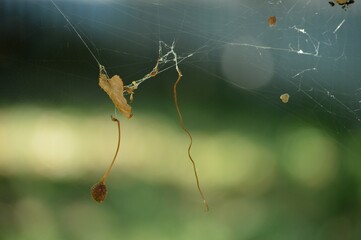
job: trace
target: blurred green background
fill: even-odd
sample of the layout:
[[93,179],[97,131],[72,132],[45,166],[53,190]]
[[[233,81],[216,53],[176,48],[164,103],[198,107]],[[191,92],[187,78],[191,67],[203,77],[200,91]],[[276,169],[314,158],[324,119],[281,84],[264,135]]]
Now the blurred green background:
[[[177,75],[174,67],[142,84],[136,94],[132,105],[134,116],[129,120],[119,116],[122,130],[120,153],[107,182],[109,193],[105,203],[99,204],[91,199],[90,187],[98,181],[110,163],[116,147],[117,127],[109,118],[114,112],[114,107],[106,95],[98,86],[98,68],[88,52],[60,15],[48,1],[3,1],[4,19],[1,24],[1,65],[2,77],[0,100],[0,239],[8,240],[109,239],[155,240],[170,239],[251,239],[289,240],[304,239],[361,239],[360,187],[361,175],[361,138],[357,111],[350,111],[336,103],[325,99],[319,92],[310,92],[311,99],[292,85],[284,83],[287,78],[282,69],[276,69],[271,83],[263,88],[243,90],[224,82],[218,61],[211,60],[220,54],[216,48],[201,53],[180,66],[184,76],[179,86],[179,100],[185,123],[194,138],[192,153],[196,162],[202,188],[210,205],[210,212],[205,213],[197,190],[192,168],[187,156],[188,138],[179,126],[173,102],[172,88]],[[188,23],[183,11],[195,11],[191,2],[176,5],[117,2],[103,4],[65,1],[58,3],[87,39],[110,74],[120,74],[127,83],[141,77],[152,69],[157,58],[159,36],[151,28],[155,21],[167,15],[171,21],[156,23],[164,41],[178,35],[180,53],[188,53],[202,41],[183,40],[182,33],[191,35],[193,30],[178,24],[177,13]],[[129,23],[123,23],[114,12],[121,9],[127,14]],[[290,102],[284,105],[278,97],[287,90],[291,95]],[[263,10],[254,7],[245,13],[255,17]],[[221,27],[226,25],[221,20],[222,13],[214,19]],[[356,97],[348,95],[341,102],[354,101]],[[319,102],[333,111],[320,107]],[[199,23],[191,22],[196,30]],[[294,58],[287,54],[287,62]]]

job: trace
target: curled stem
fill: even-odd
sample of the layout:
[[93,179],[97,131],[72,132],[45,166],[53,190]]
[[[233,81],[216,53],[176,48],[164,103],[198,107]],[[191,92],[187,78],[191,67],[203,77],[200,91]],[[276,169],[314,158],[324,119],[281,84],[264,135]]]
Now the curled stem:
[[174,99],[175,105],[179,118],[181,128],[184,130],[189,137],[190,141],[188,149],[188,157],[192,164],[197,185],[198,191],[203,201],[204,207],[205,207],[205,211],[208,212],[209,211],[209,207],[204,195],[201,189],[199,179],[197,172],[195,161],[193,159],[191,155],[191,148],[193,143],[193,139],[189,131],[185,127],[183,122],[183,118],[178,104],[177,93],[177,86],[180,81],[182,78],[182,74],[180,70],[176,64],[176,69],[178,73],[178,77],[173,87]]
[[104,174],[100,181],[100,183],[104,183],[110,172],[114,164],[119,151],[120,145],[121,132],[120,129],[120,121],[116,118],[112,116],[111,115],[111,120],[117,123],[118,131],[118,137],[117,148],[113,159],[111,163],[111,164],[107,170]]

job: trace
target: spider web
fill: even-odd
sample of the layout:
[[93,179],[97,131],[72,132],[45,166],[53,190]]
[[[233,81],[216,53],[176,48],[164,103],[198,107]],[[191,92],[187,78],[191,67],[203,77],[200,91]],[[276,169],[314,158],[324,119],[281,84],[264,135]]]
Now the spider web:
[[[125,173],[142,180],[166,182],[185,191],[194,188],[191,173],[184,159],[184,139],[179,140],[180,132],[175,129],[174,107],[171,101],[172,87],[177,78],[177,66],[181,70],[183,77],[179,93],[186,124],[200,126],[195,131],[195,151],[202,181],[216,214],[206,216],[217,224],[194,230],[192,214],[186,227],[179,227],[180,231],[188,230],[193,238],[195,230],[216,238],[215,232],[220,231],[222,239],[240,234],[244,239],[272,237],[280,239],[279,225],[284,224],[283,228],[286,238],[312,236],[318,227],[329,229],[331,239],[337,229],[344,238],[344,231],[331,222],[357,218],[358,195],[357,184],[361,179],[359,171],[359,132],[361,121],[361,94],[359,42],[361,30],[360,1],[355,2],[344,9],[336,3],[333,7],[327,1],[295,0],[241,1],[201,0],[168,1],[164,0],[84,1],[57,0],[57,4],[77,30],[101,65],[105,66],[109,76],[120,75],[127,87],[137,86],[132,106],[137,117],[127,123],[122,149],[121,182]],[[109,141],[103,136],[112,136],[114,129],[104,129],[103,113],[114,110],[97,85],[99,66],[69,24],[49,0],[35,1],[4,1],[5,20],[17,18],[32,23],[29,28],[19,28],[20,24],[9,24],[8,34],[2,34],[0,46],[18,50],[10,53],[6,48],[2,48],[0,59],[6,81],[0,91],[0,99],[21,99],[27,101],[30,95],[37,100],[44,99],[48,105],[56,96],[65,100],[71,94],[78,96],[70,99],[71,104],[79,103],[84,98],[84,109],[111,106],[90,116],[77,115],[83,105],[70,112],[38,109],[1,110],[1,161],[3,171],[24,173],[33,172],[52,178],[75,179],[80,173],[91,176],[107,156]],[[139,109],[162,94],[166,96],[173,114],[172,122],[162,115],[143,113]],[[307,125],[289,130],[289,115],[327,129],[327,133]],[[161,100],[150,106],[154,112],[168,111],[167,106]],[[11,38],[11,32],[21,32],[23,44],[19,48]],[[270,27],[267,20],[271,15],[277,18],[276,26]],[[100,228],[79,228],[80,235],[92,229],[98,233]],[[358,234],[359,222],[355,222],[351,231],[354,235]],[[172,208],[160,202],[157,208],[168,211]],[[275,231],[271,234],[259,232],[264,226]],[[286,104],[279,97],[286,93],[291,97]],[[12,9],[14,2],[22,3],[24,8]],[[114,213],[114,219],[125,220],[124,215]],[[327,226],[321,222],[330,218],[331,223]],[[282,212],[274,219],[269,217],[276,212]],[[129,207],[117,199],[114,203]],[[139,232],[139,225],[135,225],[134,232]],[[312,195],[308,194],[308,189],[313,189]],[[342,150],[335,142],[346,148]],[[240,222],[244,230],[239,231]],[[150,222],[155,220],[152,214]]]
[[[263,1],[259,2],[249,1],[229,1],[167,2],[163,1],[103,2],[85,6],[91,14],[84,13],[68,6],[65,1],[61,6],[85,38],[97,56],[112,73],[119,73],[127,79],[144,81],[139,76],[148,72],[153,67],[157,59],[156,52],[164,51],[164,56],[168,57],[170,46],[174,46],[182,65],[203,72],[205,78],[212,77],[229,83],[247,92],[271,105],[280,105],[279,95],[287,92],[291,97],[287,107],[291,111],[306,109],[316,114],[325,113],[345,126],[361,124],[361,104],[360,106],[361,84],[358,78],[360,70],[357,66],[360,59],[354,50],[357,46],[357,28],[359,4],[353,4],[344,9],[338,6],[332,7],[326,1],[296,1]],[[174,68],[174,59],[166,59],[159,67],[160,72]],[[276,16],[277,22],[273,28],[267,25],[268,16]]]

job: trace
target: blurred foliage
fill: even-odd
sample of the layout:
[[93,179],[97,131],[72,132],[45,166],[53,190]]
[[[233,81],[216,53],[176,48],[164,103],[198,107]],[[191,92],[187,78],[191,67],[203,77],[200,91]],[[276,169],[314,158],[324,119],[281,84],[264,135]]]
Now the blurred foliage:
[[[210,119],[206,109],[196,109],[186,103],[187,120],[195,140],[193,152],[200,173],[200,179],[211,208],[210,213],[204,213],[196,188],[191,166],[186,156],[187,138],[178,126],[175,113],[169,115],[155,111],[140,111],[130,120],[122,119],[122,138],[120,155],[107,183],[109,187],[109,196],[103,204],[95,203],[90,196],[90,187],[99,179],[111,160],[116,145],[116,126],[111,121],[106,111],[83,112],[69,107],[57,109],[35,105],[17,105],[2,108],[0,116],[0,162],[1,168],[0,239],[162,239],[356,239],[360,238],[359,190],[360,172],[357,167],[359,162],[355,155],[359,151],[358,139],[337,139],[316,125],[306,124],[286,114],[281,122],[267,122],[238,117],[228,113],[221,120],[232,124],[209,130],[215,120]],[[191,119],[209,119],[205,121]]]

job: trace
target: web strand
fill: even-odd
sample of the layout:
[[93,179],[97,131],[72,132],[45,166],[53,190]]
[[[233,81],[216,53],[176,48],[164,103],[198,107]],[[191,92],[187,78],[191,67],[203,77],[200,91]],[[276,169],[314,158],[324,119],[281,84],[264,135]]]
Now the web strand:
[[[106,71],[104,67],[99,61],[96,57],[94,53],[93,53],[88,45],[77,30],[76,30],[75,26],[74,26],[63,12],[57,5],[53,0],[50,0],[54,6],[64,18],[68,23],[73,30],[77,35],[79,39],[80,39],[87,49],[97,63],[100,70]],[[110,77],[106,74],[108,78]]]

